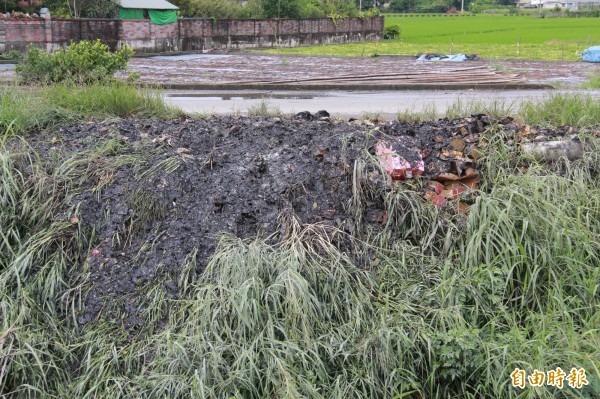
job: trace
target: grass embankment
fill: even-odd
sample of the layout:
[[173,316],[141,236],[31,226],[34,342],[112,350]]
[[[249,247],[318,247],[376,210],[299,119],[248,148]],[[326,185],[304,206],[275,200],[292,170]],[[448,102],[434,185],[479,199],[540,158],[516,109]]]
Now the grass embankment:
[[600,87],[600,72],[598,72],[593,74],[589,77],[587,82],[583,85],[583,88],[592,89],[599,89]]
[[[135,398],[265,398],[269,397],[354,398],[515,398],[592,398],[600,396],[600,287],[600,219],[599,150],[574,163],[562,162],[553,169],[532,162],[505,145],[502,130],[496,129],[479,164],[484,182],[467,218],[436,209],[409,185],[398,185],[388,191],[373,191],[366,183],[381,172],[368,154],[354,166],[354,193],[350,208],[359,216],[366,202],[383,195],[389,217],[384,232],[358,231],[352,236],[320,226],[300,226],[292,218],[281,216],[284,238],[277,245],[260,239],[248,243],[225,236],[203,275],[196,277],[193,252],[178,277],[179,300],[169,299],[159,283],[150,289],[143,328],[135,336],[101,319],[80,329],[75,322],[88,286],[86,258],[94,244],[94,232],[67,220],[77,209],[70,201],[86,182],[119,167],[128,151],[105,151],[107,143],[99,143],[97,152],[41,158],[22,140],[3,138],[0,150],[0,393],[19,398]],[[509,374],[517,367],[527,371],[584,368],[590,385],[583,388],[526,387],[524,391],[511,387]],[[82,116],[91,109],[85,107],[76,114]]]
[[308,47],[288,49],[270,50],[271,53],[350,56],[368,56],[372,54],[389,54],[456,53],[477,54],[485,58],[510,58],[544,60],[578,60],[577,54],[587,47],[600,44],[600,18],[537,18],[525,16],[480,15],[459,17],[431,16],[415,17],[391,16],[385,15],[385,26],[398,25],[402,28],[401,39],[379,41],[375,43],[365,43]]
[[170,118],[178,114],[176,110],[164,104],[160,96],[151,90],[142,90],[124,83],[114,82],[109,84],[99,83],[87,86],[78,86],[66,84],[50,86],[43,86],[36,89],[20,89],[16,86],[0,88],[0,131],[10,130],[13,134],[21,134],[42,129],[64,123],[83,121],[90,117],[100,119],[111,117],[127,117],[134,116],[152,118]]
[[483,113],[501,118],[508,115],[515,117],[521,123],[548,127],[555,126],[600,127],[600,102],[592,96],[581,94],[558,94],[551,95],[540,101],[527,101],[511,103],[504,101],[496,101],[489,103],[470,101],[466,102],[459,100],[452,104],[445,113],[440,113],[433,107],[420,112],[406,112],[397,114],[397,119],[403,121],[425,121],[445,117],[452,119],[456,118],[467,117],[475,113]]

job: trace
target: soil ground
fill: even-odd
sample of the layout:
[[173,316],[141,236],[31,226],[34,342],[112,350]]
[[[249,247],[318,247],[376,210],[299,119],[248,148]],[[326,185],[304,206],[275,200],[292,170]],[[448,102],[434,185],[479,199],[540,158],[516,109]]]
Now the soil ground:
[[[290,79],[346,75],[356,73],[364,74],[389,73],[396,73],[405,71],[434,70],[448,67],[448,63],[417,62],[415,57],[405,56],[358,57],[302,56],[289,56],[242,54],[189,54],[189,55],[136,58],[130,62],[129,72],[138,72],[143,83],[194,84],[219,83],[277,78]],[[523,74],[529,83],[554,85],[563,88],[575,88],[585,82],[589,76],[600,71],[600,64],[569,61],[544,61],[484,59],[480,60],[452,64],[456,66],[486,66],[497,71]],[[0,78],[7,80],[14,79],[14,71],[8,65],[0,69]]]
[[411,162],[423,159],[425,165],[422,179],[435,179],[442,174],[462,179],[466,170],[468,181],[476,182],[475,157],[493,123],[500,122],[509,144],[517,140],[543,141],[555,136],[574,133],[565,129],[555,131],[528,129],[525,138],[522,128],[509,118],[499,121],[483,115],[462,119],[412,124],[394,122],[375,125],[370,122],[332,120],[323,111],[317,115],[301,113],[290,119],[275,118],[217,117],[205,120],[185,119],[170,121],[131,119],[78,125],[61,128],[59,140],[40,135],[30,143],[49,168],[73,157],[88,163],[95,177],[85,182],[63,217],[74,224],[73,228],[85,228],[96,233],[90,252],[82,255],[89,260],[81,267],[90,273],[85,311],[77,316],[80,325],[101,320],[122,323],[132,334],[140,327],[149,289],[161,285],[173,296],[177,295],[181,270],[189,266],[192,273],[200,273],[214,250],[219,233],[228,233],[243,238],[268,235],[274,240],[286,232],[280,218],[284,215],[296,217],[303,223],[324,223],[353,234],[365,225],[380,229],[386,221],[383,197],[390,184],[375,167],[364,184],[373,185],[373,197],[368,200],[359,222],[349,208],[353,187],[353,171],[355,159],[370,159],[378,140],[399,141],[394,150]]
[[[360,57],[292,56],[284,56],[237,54],[232,55],[220,54],[205,54],[168,57],[137,58],[131,62],[130,71],[140,73],[142,82],[163,83],[213,83],[277,78],[288,79],[346,75],[354,73],[366,74],[389,73],[427,69],[440,69],[448,66],[449,63],[419,62],[413,57],[402,56]],[[564,61],[496,60],[484,60],[459,63],[451,63],[456,66],[487,66],[499,71],[521,73],[529,83],[559,85],[565,88],[574,88],[585,82],[589,75],[600,71],[600,65],[582,62]]]

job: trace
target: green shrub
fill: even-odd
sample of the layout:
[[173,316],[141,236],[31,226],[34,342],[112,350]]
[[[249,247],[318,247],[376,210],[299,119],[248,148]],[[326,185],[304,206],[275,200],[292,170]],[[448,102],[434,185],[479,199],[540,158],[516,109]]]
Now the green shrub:
[[393,25],[385,27],[384,34],[384,38],[387,39],[395,39],[399,37],[401,32],[401,29],[399,25]]
[[22,58],[24,54],[16,50],[11,50],[7,52],[0,54],[0,59],[7,60],[18,60]]
[[22,61],[16,68],[17,74],[23,82],[48,84],[67,81],[79,84],[87,84],[108,79],[118,70],[124,69],[133,54],[133,49],[126,47],[112,54],[106,45],[98,40],[94,42],[84,41],[73,43],[65,49],[61,49],[53,54],[49,54],[44,51],[33,46],[29,48]]

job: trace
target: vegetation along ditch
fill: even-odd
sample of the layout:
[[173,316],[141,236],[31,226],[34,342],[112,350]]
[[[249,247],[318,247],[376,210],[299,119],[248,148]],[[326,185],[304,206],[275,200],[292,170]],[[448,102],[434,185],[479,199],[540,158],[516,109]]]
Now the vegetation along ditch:
[[[597,103],[584,96],[557,96],[506,116],[486,111],[430,121],[407,115],[396,121],[334,120],[325,113],[312,114],[197,117],[169,108],[152,91],[138,91],[126,83],[101,81],[75,86],[70,83],[4,88],[0,93],[0,395],[7,398],[299,398],[595,398],[600,396],[599,341],[600,222],[599,147],[600,110]],[[568,374],[572,368],[585,369],[587,385],[513,387],[512,371],[550,371],[559,367]],[[582,153],[549,161],[523,150],[527,145],[559,141],[578,143]],[[389,145],[417,171],[403,180],[392,180],[381,155],[382,142]]]

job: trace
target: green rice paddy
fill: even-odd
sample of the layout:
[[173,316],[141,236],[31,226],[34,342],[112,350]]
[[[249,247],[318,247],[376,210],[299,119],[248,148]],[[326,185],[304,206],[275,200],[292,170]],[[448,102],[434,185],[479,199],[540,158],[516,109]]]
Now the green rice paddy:
[[475,53],[486,58],[512,58],[554,60],[577,60],[580,53],[587,47],[600,44],[600,18],[541,18],[537,15],[527,16],[485,15],[453,16],[434,16],[420,15],[404,16],[396,14],[387,14],[385,18],[385,26],[400,25],[402,32],[399,39],[357,44],[319,46],[300,48],[271,50],[272,53],[291,54],[354,56],[377,54],[415,54],[432,52],[441,53]]

